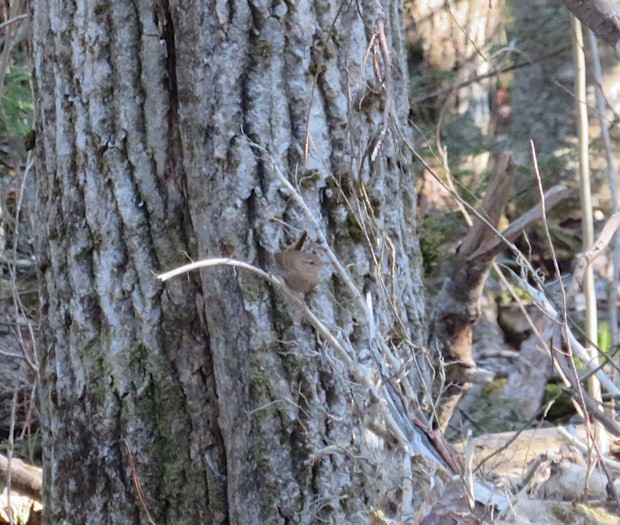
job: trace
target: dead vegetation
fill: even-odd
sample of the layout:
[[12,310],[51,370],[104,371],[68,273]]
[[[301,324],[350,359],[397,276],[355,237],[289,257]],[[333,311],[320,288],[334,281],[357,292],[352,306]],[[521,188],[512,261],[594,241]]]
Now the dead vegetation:
[[[193,269],[225,264],[253,272],[270,283],[316,330],[327,349],[329,365],[339,371],[341,381],[362,387],[372,402],[357,407],[368,435],[399,450],[393,459],[408,463],[409,479],[403,480],[397,494],[385,494],[379,503],[398,512],[373,511],[372,523],[476,523],[493,520],[497,523],[555,523],[561,519],[587,523],[615,523],[604,509],[617,505],[618,466],[599,435],[602,428],[617,438],[620,434],[611,402],[619,395],[613,356],[605,355],[602,363],[592,359],[588,346],[596,348],[596,342],[584,340],[578,326],[578,291],[587,266],[606,251],[620,223],[619,215],[611,215],[600,230],[596,243],[578,257],[571,283],[559,287],[559,299],[550,282],[556,275],[543,276],[517,238],[538,222],[543,222],[544,241],[553,246],[548,214],[565,203],[567,189],[560,185],[543,192],[543,177],[536,173],[537,204],[523,214],[513,210],[509,224],[504,226],[515,170],[515,157],[505,152],[490,158],[496,169],[481,200],[464,198],[450,173],[447,156],[437,154],[439,169],[430,165],[419,149],[408,142],[390,119],[390,58],[386,52],[384,26],[378,25],[371,52],[388,101],[372,155],[377,155],[388,133],[402,141],[446,195],[451,211],[458,210],[466,217],[460,245],[449,256],[449,269],[440,274],[441,282],[430,318],[430,334],[426,348],[412,343],[404,326],[396,335],[383,329],[402,323],[393,293],[395,286],[380,257],[374,260],[382,300],[376,304],[358,288],[328,242],[297,188],[279,171],[268,151],[253,143],[256,153],[268,164],[307,219],[308,229],[324,260],[351,290],[370,342],[370,359],[363,355],[334,327],[327,326],[278,276],[229,258],[201,261],[160,276],[163,280]],[[37,406],[36,309],[36,277],[28,230],[30,226],[25,205],[32,165],[26,153],[12,150],[12,162],[5,176],[1,205],[0,255],[3,316],[0,321],[0,427],[7,454],[0,457],[0,469],[9,479],[10,489],[40,501],[41,472],[15,458],[16,453],[34,462],[39,418]],[[488,385],[494,374],[505,377],[498,398],[507,401],[507,418],[517,420],[521,432],[471,438],[471,429],[484,433],[464,407],[451,430],[465,440],[456,451],[440,431],[447,428],[458,399],[475,384]],[[520,342],[518,355],[512,348],[493,346],[480,355],[476,347],[476,323],[480,318],[480,302],[489,273],[525,321],[526,338]],[[554,430],[525,430],[527,426],[543,425],[545,408],[542,399],[547,381],[563,379],[563,391],[585,422],[571,434]],[[379,244],[388,252],[391,240],[372,222],[362,184],[355,195],[345,192],[371,254]],[[603,404],[581,386],[591,377],[597,377],[604,391]],[[0,501],[0,519],[14,522],[17,508],[10,498]],[[422,364],[434,363],[435,377],[425,377]],[[416,509],[410,504],[415,491],[425,494]],[[555,256],[552,262],[559,277],[559,260]],[[327,446],[316,457],[335,452]],[[8,58],[3,61],[3,76],[9,69]],[[21,15],[15,12],[5,15],[7,21]],[[363,451],[369,456],[375,452],[370,445]],[[14,511],[2,512],[2,501]],[[531,165],[536,165],[536,154],[532,151]],[[495,258],[509,254],[501,264]],[[421,397],[419,383],[425,383]],[[615,276],[610,285],[617,288]]]

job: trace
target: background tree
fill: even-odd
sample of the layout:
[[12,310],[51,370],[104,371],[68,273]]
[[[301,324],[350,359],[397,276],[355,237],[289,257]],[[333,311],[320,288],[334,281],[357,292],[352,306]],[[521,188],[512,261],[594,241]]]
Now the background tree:
[[[222,3],[106,0],[74,3],[34,0],[34,43],[37,149],[37,241],[42,289],[43,338],[40,347],[43,404],[47,523],[121,523],[214,523],[359,522],[371,506],[411,506],[409,459],[363,428],[375,401],[342,368],[323,341],[269,285],[251,274],[226,268],[205,270],[162,284],[154,275],[193,258],[232,256],[270,270],[274,253],[307,229],[326,265],[320,285],[307,299],[326,324],[356,351],[355,359],[371,366],[378,333],[397,357],[423,357],[426,332],[410,153],[402,141],[409,136],[402,19],[398,1],[264,3],[259,1]],[[318,229],[276,175],[278,169],[290,179],[318,223]],[[418,359],[412,383],[418,394],[429,371],[426,359]],[[363,311],[367,292],[374,309],[373,332]],[[327,259],[328,247],[339,256],[340,269]]]

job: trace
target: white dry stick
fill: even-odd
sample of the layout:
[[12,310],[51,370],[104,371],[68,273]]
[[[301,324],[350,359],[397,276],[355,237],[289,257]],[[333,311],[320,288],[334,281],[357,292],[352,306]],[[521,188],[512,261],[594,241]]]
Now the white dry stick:
[[[589,353],[578,341],[567,325],[566,330],[568,337],[568,342],[576,356],[580,358],[591,373],[596,376],[601,383],[602,387],[610,394],[616,396],[620,396],[620,390],[597,364],[591,360]],[[546,297],[545,293],[531,286],[526,279],[518,275],[511,268],[503,267],[518,284],[518,286],[525,290],[540,309],[548,316],[552,319],[559,319],[557,310],[550,300]]]
[[[293,292],[278,278],[254,266],[244,262],[228,258],[214,258],[195,262],[158,275],[159,280],[165,281],[182,274],[196,269],[223,265],[241,268],[256,274],[270,283],[277,291],[281,293],[299,309],[308,321],[327,342],[347,368],[347,372],[361,385],[367,388],[379,401],[377,405],[384,423],[394,439],[412,456],[419,453],[445,469],[445,465],[436,451],[431,447],[425,444],[417,432],[409,433],[405,430],[408,426],[396,421],[401,418],[390,396],[381,393],[353,359],[354,352],[348,352],[338,340],[308,308],[302,298]],[[407,439],[407,434],[412,434],[411,439]]]
[[[582,234],[583,250],[588,251],[594,242],[594,235],[590,178],[589,157],[588,122],[586,92],[586,71],[583,35],[581,22],[572,14],[573,44],[576,70],[575,83],[575,96],[579,150],[580,198],[582,214]],[[593,269],[589,267],[585,271],[584,284],[584,293],[586,304],[586,336],[592,344],[588,349],[592,359],[598,366],[598,357],[596,347],[598,343],[598,327],[596,298]],[[588,381],[588,389],[591,397],[596,401],[601,402],[600,386],[594,377]]]
[[467,495],[470,509],[473,509],[475,504],[474,495],[474,487],[473,464],[475,449],[475,441],[473,440],[471,428],[467,431],[467,436],[464,448],[465,461],[464,462],[464,471],[463,475],[464,481],[467,491]]
[[2,30],[11,25],[22,20],[28,19],[30,15],[27,13],[23,13],[25,14],[18,15],[2,23],[0,23],[0,30]]
[[365,300],[353,282],[351,276],[343,266],[329,245],[325,236],[316,218],[305,202],[303,198],[296,189],[280,170],[266,149],[246,136],[246,139],[251,146],[259,150],[272,165],[274,174],[286,188],[295,202],[305,214],[313,228],[322,246],[340,277],[357,299],[359,304],[367,319],[371,318],[370,317]]
[[[603,91],[603,78],[597,41],[593,32],[589,29],[590,45],[594,77],[598,119],[604,144],[611,198],[611,213],[614,214],[620,210],[620,206],[618,194],[618,186],[617,167],[612,147],[609,129],[609,124],[605,117],[607,104]],[[618,286],[620,282],[620,235],[615,234],[613,239],[611,252],[612,266],[612,281],[609,296],[609,321],[612,345],[618,344],[620,337],[618,326],[619,319],[618,314]]]

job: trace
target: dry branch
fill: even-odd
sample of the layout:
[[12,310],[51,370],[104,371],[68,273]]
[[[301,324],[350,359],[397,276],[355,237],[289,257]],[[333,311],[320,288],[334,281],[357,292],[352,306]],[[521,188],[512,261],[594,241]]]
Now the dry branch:
[[[489,222],[494,225],[498,224],[508,198],[508,194],[514,178],[514,159],[512,153],[503,153],[498,159],[491,187],[487,192],[480,206],[481,213],[485,214]],[[477,220],[469,230],[465,238],[459,248],[459,252],[457,258],[461,259],[465,257],[469,260],[472,260],[471,254],[488,241],[494,238],[494,233],[489,229],[482,222]]]
[[492,376],[477,368],[472,356],[472,328],[479,315],[479,297],[490,266],[490,258],[477,258],[473,260],[469,256],[493,238],[494,232],[486,224],[496,228],[505,206],[514,175],[514,163],[512,153],[503,153],[498,161],[494,177],[490,188],[482,202],[479,213],[459,248],[455,257],[452,272],[445,279],[436,301],[431,318],[429,341],[429,347],[438,349],[440,355],[445,364],[445,391],[441,400],[440,427],[445,429],[454,410],[463,393],[474,384],[471,377],[466,378],[466,372],[478,371],[479,383],[492,378]]
[[[506,248],[505,240],[512,242],[516,239],[535,222],[543,219],[543,206],[539,203],[532,208],[526,213],[514,221],[501,233],[501,237],[494,236],[492,240],[473,253],[470,257],[471,260],[481,257],[493,257]],[[546,211],[551,210],[568,197],[570,190],[566,187],[562,185],[558,185],[545,192],[544,197],[545,207]]]
[[561,0],[562,4],[568,8],[581,22],[592,30],[597,37],[602,39],[615,49],[617,55],[620,59],[620,6],[617,1],[609,0]]
[[[42,469],[25,463],[19,459],[11,458],[10,465],[10,473],[12,489],[30,498],[35,501],[41,502],[42,474]],[[8,477],[9,469],[9,459],[5,456],[0,454],[0,471],[5,479]]]
[[[472,328],[479,315],[479,298],[493,258],[528,227],[542,218],[544,208],[540,203],[518,219],[499,236],[496,229],[508,198],[508,194],[513,178],[513,159],[511,153],[504,153],[499,158],[491,187],[482,202],[474,222],[459,248],[454,260],[452,273],[447,276],[437,299],[431,319],[430,342],[431,348],[438,348],[446,365],[446,375],[445,380],[447,387],[442,403],[442,413],[439,424],[445,428],[460,397],[473,383],[480,383],[490,379],[491,374],[477,367],[472,356]],[[560,185],[545,194],[545,206],[550,209],[563,200],[568,194],[568,190]]]
[[[591,373],[595,374],[601,383],[602,387],[609,393],[615,396],[620,396],[620,389],[610,379],[599,366],[591,360],[590,356],[586,349],[578,341],[570,329],[570,327],[564,327],[568,337],[568,341],[574,353],[580,358]],[[511,270],[507,268],[506,269],[519,286],[525,290],[531,296],[533,300],[540,309],[553,320],[562,319],[553,303],[544,292],[538,290],[529,284],[526,278],[519,276]]]

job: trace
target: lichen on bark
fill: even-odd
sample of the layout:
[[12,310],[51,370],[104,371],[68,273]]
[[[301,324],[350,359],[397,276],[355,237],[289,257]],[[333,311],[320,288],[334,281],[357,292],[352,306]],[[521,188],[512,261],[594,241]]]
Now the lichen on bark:
[[[274,173],[278,168],[298,189],[319,227],[361,291],[373,298],[377,327],[386,333],[401,332],[399,351],[414,352],[426,332],[410,153],[400,144],[396,130],[408,136],[406,72],[397,3],[385,2],[394,73],[393,131],[386,135],[377,160],[367,155],[382,124],[381,83],[376,83],[377,99],[365,106],[355,105],[376,75],[364,55],[375,31],[376,3],[363,1],[359,6],[331,2],[215,3],[142,2],[138,5],[117,1],[69,5],[53,0],[35,2],[35,58],[37,99],[39,224],[47,224],[37,239],[44,290],[44,382],[48,520],[118,523],[146,521],[146,508],[156,522],[195,523],[311,523],[318,518],[340,521],[366,515],[370,505],[380,505],[404,477],[397,471],[384,475],[385,490],[376,491],[376,469],[356,454],[373,449],[373,462],[394,454],[386,447],[369,447],[362,428],[367,391],[350,382],[321,339],[265,282],[227,268],[210,269],[162,285],[154,276],[193,257],[232,256],[272,270],[272,255],[306,228],[319,253],[318,233]],[[370,340],[363,316],[349,289],[330,267],[307,301],[336,332],[349,339],[359,353],[367,356]],[[86,468],[106,475],[86,477],[74,457],[86,457]],[[352,233],[350,214],[356,214],[359,229]],[[137,478],[146,499],[142,501],[135,490]],[[106,500],[105,517],[95,511]],[[77,493],[69,486],[80,479]]]

